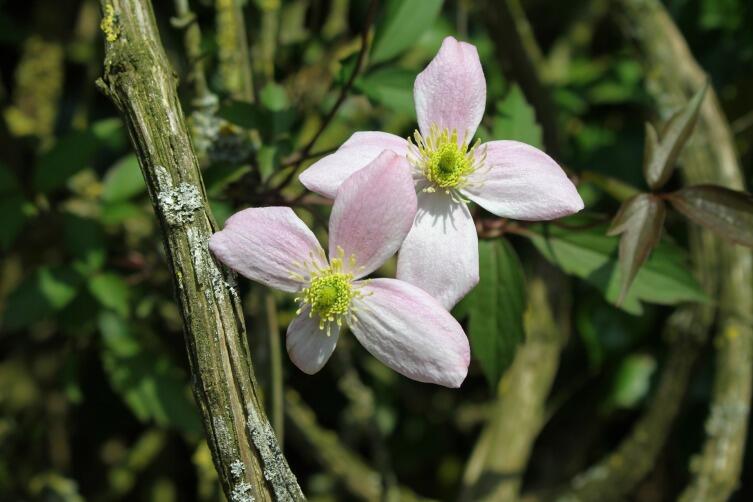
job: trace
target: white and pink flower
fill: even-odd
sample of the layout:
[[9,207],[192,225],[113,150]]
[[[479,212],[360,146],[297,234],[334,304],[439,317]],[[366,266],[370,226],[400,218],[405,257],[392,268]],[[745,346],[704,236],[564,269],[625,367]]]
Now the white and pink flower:
[[309,189],[327,197],[334,198],[342,184],[387,149],[400,155],[400,169],[411,172],[418,195],[418,210],[411,230],[400,249],[397,277],[420,287],[431,294],[449,309],[478,282],[478,244],[476,230],[465,201],[472,200],[495,215],[521,220],[548,220],[572,214],[583,208],[583,203],[575,188],[558,164],[545,153],[529,145],[515,141],[493,141],[482,144],[471,142],[483,115],[486,102],[486,83],[476,47],[447,36],[437,55],[415,81],[414,96],[419,128],[412,139],[407,140],[386,132],[356,132],[334,153],[318,161],[300,175],[300,181]]
[[347,324],[360,342],[372,355],[397,372],[415,380],[458,388],[465,378],[470,360],[470,350],[467,337],[458,323],[436,299],[418,287],[397,279],[362,279],[379,267],[396,252],[413,225],[417,207],[417,199],[412,178],[399,156],[386,150],[344,181],[332,194],[335,198],[329,225],[329,259],[311,231],[288,207],[251,208],[239,212],[228,219],[223,230],[212,236],[209,246],[214,255],[227,266],[248,278],[277,289],[297,294],[298,314],[288,328],[286,346],[291,359],[304,373],[313,374],[320,370],[333,352],[343,324]]

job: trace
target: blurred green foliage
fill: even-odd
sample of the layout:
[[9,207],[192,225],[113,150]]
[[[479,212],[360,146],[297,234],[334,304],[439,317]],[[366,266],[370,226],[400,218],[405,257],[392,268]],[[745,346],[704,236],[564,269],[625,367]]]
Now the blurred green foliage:
[[[112,106],[93,87],[102,65],[98,7],[90,0],[0,1],[0,351],[0,500],[95,501],[134,500],[222,500],[192,395],[179,315],[174,303],[161,238],[125,128]],[[618,292],[617,239],[605,235],[607,218],[620,204],[607,189],[584,178],[579,187],[590,214],[530,228],[518,235],[481,242],[482,283],[457,309],[471,338],[474,357],[468,379],[459,392],[408,381],[383,367],[345,336],[330,364],[316,376],[301,375],[283,355],[285,385],[298,391],[322,426],[337,432],[340,442],[362,456],[390,482],[396,480],[423,495],[452,501],[497,383],[524,337],[522,322],[525,311],[524,280],[548,262],[575,278],[570,284],[549,293],[572,304],[562,319],[574,328],[553,393],[566,398],[537,441],[526,481],[533,486],[558,484],[613,447],[645,403],[665,350],[658,334],[673,305],[708,301],[689,268],[683,220],[668,218],[665,236],[638,275],[621,309],[614,306]],[[256,101],[248,102],[225,95],[218,59],[222,41],[211,0],[191,1],[204,35],[202,48],[210,89],[220,97],[218,106],[203,108],[195,101],[181,31],[171,26],[172,2],[154,2],[164,44],[179,76],[185,112],[190,114],[209,197],[219,224],[235,210],[252,205],[280,204],[304,194],[295,180],[279,195],[273,190],[299,165],[294,155],[314,136],[354,67],[368,1],[285,0],[281,6],[272,80],[257,80]],[[576,173],[590,172],[642,189],[643,123],[650,114],[641,67],[610,15],[593,19],[586,42],[573,26],[587,16],[588,0],[522,2],[545,52],[563,139],[561,163]],[[543,147],[541,127],[522,90],[503,73],[489,38],[482,8],[478,2],[389,1],[377,10],[371,51],[343,106],[312,149],[312,153],[330,151],[356,130],[382,130],[408,137],[415,127],[411,84],[448,34],[478,46],[488,83],[487,112],[478,134],[481,139],[515,139]],[[753,9],[747,0],[673,0],[666,2],[717,89],[732,126],[749,182],[753,173]],[[710,372],[701,370],[676,433],[642,500],[666,500],[683,484],[690,451],[685,443],[696,441],[710,385]],[[240,281],[259,380],[269,393],[270,351],[267,332],[271,315],[277,319],[281,337],[296,308],[289,298],[275,298],[277,313],[264,312],[264,288]],[[291,433],[285,451],[306,492],[316,500],[350,500],[338,476],[317,464]],[[252,50],[262,43],[259,2],[243,2]],[[323,204],[305,204],[298,213],[323,235],[329,208]],[[744,481],[737,500],[750,499],[752,488]],[[353,374],[364,384],[349,391]],[[476,207],[476,218],[489,217]]]

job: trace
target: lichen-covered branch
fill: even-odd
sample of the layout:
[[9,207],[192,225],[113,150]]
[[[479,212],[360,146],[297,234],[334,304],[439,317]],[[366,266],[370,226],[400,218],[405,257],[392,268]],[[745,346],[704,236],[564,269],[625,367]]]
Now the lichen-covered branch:
[[418,502],[431,500],[420,497],[406,487],[394,487],[391,493],[384,493],[380,474],[369,466],[360,456],[343,446],[335,433],[323,428],[317,423],[315,415],[294,390],[287,390],[285,412],[290,425],[291,434],[327,471],[337,478],[352,495],[360,500],[372,501],[391,500],[399,500],[403,502]]
[[195,397],[200,410],[212,455],[227,498],[232,502],[279,500],[302,500],[303,496],[278,446],[259,399],[250,357],[242,312],[232,276],[216,264],[208,250],[207,241],[216,228],[206,197],[197,159],[192,147],[176,91],[176,80],[160,41],[149,0],[101,0],[106,48],[104,78],[97,83],[122,113],[141,167],[155,212],[160,220],[163,240],[183,321]]
[[526,341],[518,350],[512,365],[500,381],[498,388],[498,396],[493,409],[468,462],[464,476],[462,500],[474,501],[481,500],[500,501],[517,500],[523,476],[533,444],[545,421],[545,405],[559,365],[560,354],[567,337],[564,323],[555,322],[555,315],[548,299],[546,285],[540,278],[530,282],[528,289],[528,312],[525,317],[526,327]]
[[250,102],[255,102],[255,90],[245,22],[241,0],[216,0],[216,30],[219,70],[223,87],[234,99]]
[[[692,243],[696,256],[707,262],[702,280],[707,290],[719,303],[716,372],[709,418],[706,423],[706,440],[702,453],[693,460],[691,470],[694,475],[681,500],[726,500],[737,486],[746,436],[753,371],[753,330],[749,316],[753,309],[753,257],[748,249],[724,242],[705,231],[695,230]],[[666,117],[684,103],[709,79],[693,57],[682,35],[661,3],[656,0],[621,0],[619,4],[626,19],[625,25],[640,46],[647,67],[648,85],[662,115]],[[687,183],[709,182],[741,190],[744,184],[729,125],[714,92],[711,88],[702,108],[695,136],[683,154],[683,173]]]
[[[704,288],[718,304],[716,373],[709,418],[706,423],[706,439],[702,453],[691,461],[692,481],[682,496],[685,501],[702,501],[726,500],[737,487],[746,435],[753,374],[753,329],[750,318],[753,307],[753,256],[748,249],[725,242],[706,231],[692,228],[691,245]],[[638,42],[646,68],[647,85],[664,119],[685,103],[709,79],[693,57],[684,38],[659,0],[620,0],[619,4],[626,31]],[[713,89],[709,89],[694,136],[682,155],[682,174],[688,184],[713,183],[735,189],[743,189],[744,183],[729,125]],[[707,323],[714,315],[713,307],[709,306],[705,314]]]

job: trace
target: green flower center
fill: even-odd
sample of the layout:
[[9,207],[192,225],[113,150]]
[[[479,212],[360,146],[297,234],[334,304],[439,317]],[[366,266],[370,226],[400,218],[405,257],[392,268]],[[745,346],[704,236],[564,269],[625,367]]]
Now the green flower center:
[[409,161],[415,166],[430,184],[423,191],[433,192],[438,189],[450,193],[467,185],[468,181],[467,177],[479,168],[485,160],[485,153],[476,156],[477,141],[470,149],[467,141],[458,142],[458,131],[441,130],[433,125],[428,136],[424,137],[416,130],[413,138],[409,138],[410,146],[408,156]]
[[322,275],[313,278],[309,286],[303,290],[303,302],[310,305],[312,314],[316,314],[324,321],[334,321],[348,312],[353,295],[351,285],[352,275],[328,270]]
[[[329,336],[332,323],[342,326],[343,319],[353,314],[351,303],[353,299],[361,295],[353,285],[353,273],[343,272],[344,251],[338,247],[340,256],[331,260],[330,267],[322,269],[316,266],[311,274],[307,287],[303,288],[296,300],[300,305],[297,314],[301,313],[307,304],[309,308],[309,317],[318,316],[320,329],[326,329]],[[351,269],[355,268],[355,257],[351,255],[350,262]]]
[[453,188],[457,186],[465,175],[470,174],[470,161],[460,149],[456,142],[444,143],[439,149],[431,153],[428,164],[425,171],[425,175],[428,181],[440,188]]

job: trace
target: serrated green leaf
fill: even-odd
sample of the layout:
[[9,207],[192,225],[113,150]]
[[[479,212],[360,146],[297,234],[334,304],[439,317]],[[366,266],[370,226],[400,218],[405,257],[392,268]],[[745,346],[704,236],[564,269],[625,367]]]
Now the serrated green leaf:
[[145,336],[137,336],[138,331],[113,312],[102,312],[99,318],[99,327],[102,337],[102,363],[110,383],[138,419],[145,422],[154,422],[160,425],[173,427],[187,434],[196,435],[201,434],[201,424],[194,406],[190,399],[186,376],[166,354],[165,350],[158,346],[154,348],[155,342],[149,343]]
[[[527,236],[546,259],[567,273],[581,278],[598,288],[609,302],[617,303],[621,278],[617,259],[619,240],[605,235],[606,229],[603,225],[590,226],[581,230],[565,229],[549,223],[529,227]],[[660,304],[673,305],[683,302],[706,302],[708,298],[690,272],[687,255],[684,250],[664,239],[658,244],[649,258],[637,274],[630,289],[619,308],[636,315],[642,312],[641,301]],[[568,219],[576,224],[586,222],[582,216]]]
[[374,102],[397,112],[408,114],[415,114],[413,99],[413,83],[415,79],[415,72],[399,68],[387,67],[369,73],[356,80],[355,88],[363,93]]
[[104,176],[102,197],[104,201],[111,202],[123,201],[145,192],[146,188],[137,158],[134,154],[129,154],[116,162],[108,171]]
[[492,135],[495,139],[515,140],[523,142],[539,148],[542,146],[542,130],[536,120],[534,109],[528,104],[523,93],[517,85],[513,85],[504,100],[497,105],[497,112],[493,120]]
[[499,380],[512,361],[517,347],[524,340],[523,314],[525,307],[525,280],[520,262],[512,246],[504,238],[491,241],[483,240],[479,242],[479,264],[480,278],[479,283],[454,311],[459,316],[468,315],[468,330],[473,357],[478,360],[490,386],[495,388]]
[[668,181],[673,172],[677,158],[688,140],[697,122],[701,106],[707,90],[708,84],[701,88],[684,108],[671,117],[659,135],[649,124],[646,129],[646,142],[644,156],[644,177],[649,187],[653,190],[658,190]]
[[663,227],[666,211],[663,201],[654,195],[645,193],[636,195],[625,201],[612,222],[607,234],[611,236],[621,235],[619,250],[619,258],[621,273],[620,293],[617,301],[618,305],[622,303],[636,274],[660,239]]
[[675,209],[696,223],[705,227],[726,239],[753,248],[753,194],[737,191],[714,185],[697,185],[682,189],[669,195],[669,199]]
[[440,13],[443,0],[390,0],[387,3],[386,12],[383,20],[378,23],[371,51],[370,58],[371,63],[378,63],[386,61],[398,55],[414,44],[435,21]]
[[90,292],[99,302],[102,306],[115,312],[124,318],[128,316],[130,308],[129,307],[130,291],[129,287],[121,277],[113,273],[105,272],[94,276],[89,279],[88,286]]
[[63,266],[59,267],[41,267],[24,280],[11,294],[6,303],[2,321],[3,329],[13,330],[22,328],[47,318],[52,314],[62,309],[74,299],[82,281],[82,277],[71,268]]

